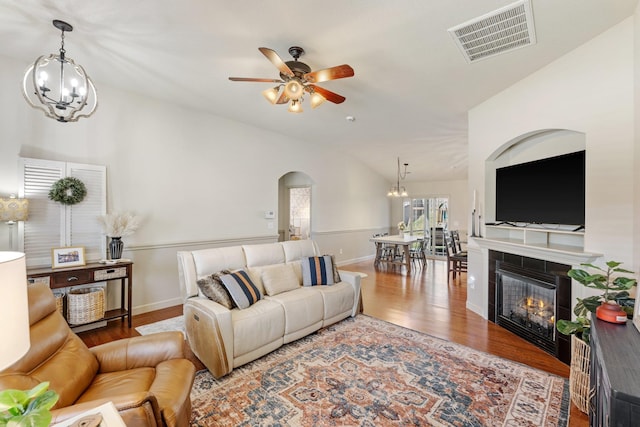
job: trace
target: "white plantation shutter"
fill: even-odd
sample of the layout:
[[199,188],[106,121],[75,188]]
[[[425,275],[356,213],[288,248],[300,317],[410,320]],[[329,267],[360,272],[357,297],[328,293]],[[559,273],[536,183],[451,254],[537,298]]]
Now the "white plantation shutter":
[[97,217],[106,213],[106,170],[104,166],[85,165],[68,163],[67,168],[67,175],[80,179],[86,185],[87,193],[82,202],[74,205],[68,206],[66,218],[67,225],[66,229],[68,246],[85,246],[85,259],[95,261],[105,257],[105,244],[106,240]]
[[[106,170],[105,166],[86,165],[26,158],[21,158],[20,163],[22,172],[20,196],[29,199],[29,218],[23,223],[22,234],[27,266],[51,266],[51,248],[70,246],[83,246],[85,250],[85,259],[90,262],[103,258],[106,250],[106,240],[102,234],[97,217],[106,213]],[[82,202],[75,205],[68,206],[49,200],[48,195],[52,185],[59,179],[70,175],[81,180],[87,188],[87,194]]]

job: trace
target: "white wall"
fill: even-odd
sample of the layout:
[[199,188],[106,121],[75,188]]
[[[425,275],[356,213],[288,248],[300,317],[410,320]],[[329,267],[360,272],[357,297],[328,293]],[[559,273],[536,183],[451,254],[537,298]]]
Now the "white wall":
[[[634,76],[634,18],[629,18],[556,61],[469,111],[469,192],[478,185],[480,198],[484,201],[485,161],[502,145],[528,133],[548,129],[565,129],[585,134],[586,154],[586,219],[585,250],[604,254],[607,260],[612,259],[624,262],[627,267],[638,270],[640,260],[634,255],[634,144]],[[467,306],[476,308],[486,305],[486,271],[477,271],[483,266],[475,259],[480,251],[472,250],[470,254],[470,277],[475,279],[474,286],[469,286]]]
[[[22,97],[19,83],[27,65],[8,58],[0,58],[0,194],[4,196],[18,191],[18,156],[107,165],[108,211],[132,211],[144,218],[142,227],[137,233],[125,239],[125,256],[134,259],[134,307],[140,312],[178,303],[176,250],[187,249],[209,244],[228,244],[251,241],[276,241],[278,219],[265,220],[264,210],[278,210],[278,178],[290,171],[303,171],[314,181],[313,208],[313,231],[323,235],[323,241],[339,247],[349,231],[376,230],[389,225],[389,202],[385,196],[388,184],[382,177],[361,163],[335,150],[319,149],[310,144],[205,113],[170,105],[139,95],[116,90],[96,83],[100,104],[94,116],[75,123],[58,123],[28,106]],[[7,227],[0,223],[0,250],[7,250]],[[268,221],[276,223],[274,228],[268,229]],[[366,253],[353,253],[351,257],[356,258]]]

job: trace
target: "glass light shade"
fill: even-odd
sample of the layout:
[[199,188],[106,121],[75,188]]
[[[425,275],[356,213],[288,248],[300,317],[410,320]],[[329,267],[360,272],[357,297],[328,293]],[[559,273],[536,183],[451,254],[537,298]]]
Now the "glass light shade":
[[52,54],[47,57],[41,56],[26,70],[23,80],[23,96],[32,107],[42,110],[47,117],[53,118],[61,122],[73,122],[82,117],[88,117],[93,114],[97,106],[97,94],[93,83],[86,73],[83,67],[76,63],[66,55],[63,59],[59,54]]
[[279,93],[279,86],[276,86],[276,87],[268,89],[263,91],[262,94],[271,104],[275,104],[277,102]]
[[292,100],[289,106],[288,111],[292,113],[302,113],[303,111],[301,104],[299,101],[294,101]]
[[304,93],[304,88],[302,84],[296,79],[292,79],[284,85],[284,92],[287,97],[292,100],[298,101],[302,97]]
[[316,108],[317,107],[326,101],[326,98],[325,98],[321,95],[315,92],[313,92],[310,97],[310,103],[312,108]]
[[0,198],[0,221],[8,222],[25,221],[28,219],[28,212],[29,202],[27,199],[17,198]]
[[4,326],[2,337],[3,349],[0,353],[0,371],[18,361],[28,350],[30,346],[29,316],[25,254],[18,252],[0,252],[0,291],[3,299],[7,302],[0,311],[0,325]]

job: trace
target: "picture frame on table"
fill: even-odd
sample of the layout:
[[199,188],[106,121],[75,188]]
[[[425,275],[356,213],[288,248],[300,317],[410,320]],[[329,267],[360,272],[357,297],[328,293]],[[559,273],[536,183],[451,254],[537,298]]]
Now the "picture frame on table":
[[84,247],[80,246],[73,247],[52,248],[52,268],[63,268],[81,266],[87,265],[86,264]]

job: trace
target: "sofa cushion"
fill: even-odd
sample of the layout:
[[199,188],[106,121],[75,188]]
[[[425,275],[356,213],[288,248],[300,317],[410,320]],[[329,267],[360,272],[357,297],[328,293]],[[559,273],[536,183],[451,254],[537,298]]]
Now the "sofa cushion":
[[247,272],[240,270],[239,271],[229,274],[221,276],[221,280],[237,307],[241,309],[247,308],[261,299],[261,294],[259,290],[251,280]]
[[302,270],[303,284],[304,286],[325,285],[330,285],[334,284],[333,273],[333,266],[330,256],[322,256],[318,257],[309,257],[302,260]]
[[220,279],[222,275],[230,274],[232,272],[226,269],[208,276],[202,278],[197,281],[198,286],[202,295],[215,302],[229,309],[235,308],[235,304],[226,288]]
[[[323,315],[325,310],[322,295],[313,288],[305,288],[299,287],[298,289],[279,294],[273,297],[268,297],[268,301],[276,301],[282,305],[284,309],[285,321],[285,337],[297,331],[306,329],[311,326],[315,325],[315,329],[319,329],[322,325]],[[285,338],[285,342],[290,341]]]
[[285,321],[284,310],[282,306],[276,302],[266,299],[259,301],[255,304],[244,310],[231,309],[231,314],[233,329],[234,350],[233,355],[236,358],[262,347],[277,340],[281,341],[285,330]]
[[262,275],[263,286],[267,295],[274,296],[287,291],[294,290],[300,287],[300,284],[292,266],[287,264],[284,264],[263,270]]
[[285,257],[286,262],[296,261],[306,257],[317,256],[318,254],[317,248],[313,240],[294,240],[288,241],[281,242],[284,251]]
[[353,286],[346,282],[341,282],[332,286],[320,286],[312,288],[322,295],[324,304],[324,313],[323,317],[325,321],[333,318],[340,314],[349,313],[352,311],[354,303],[355,293]]
[[285,256],[282,245],[279,243],[269,243],[271,244],[249,245],[243,245],[242,248],[244,252],[246,260],[246,266],[249,267],[263,266],[277,264],[283,264],[285,261]]

